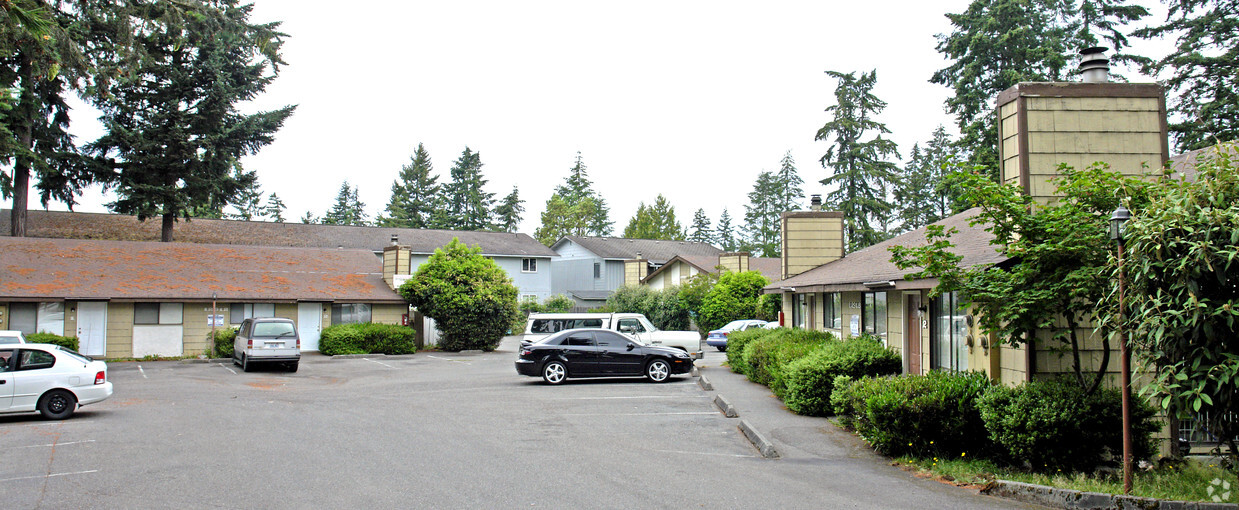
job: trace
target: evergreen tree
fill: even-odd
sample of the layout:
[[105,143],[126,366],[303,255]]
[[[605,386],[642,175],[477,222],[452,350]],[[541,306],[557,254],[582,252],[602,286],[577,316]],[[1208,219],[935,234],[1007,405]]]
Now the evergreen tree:
[[254,172],[245,172],[239,162],[234,167],[233,178],[239,182],[248,182],[249,184],[240,189],[235,196],[232,206],[237,212],[228,214],[227,218],[249,221],[261,216],[263,212],[262,199],[264,194]]
[[780,161],[780,170],[775,174],[780,191],[778,200],[774,205],[780,212],[799,210],[801,201],[806,197],[803,190],[804,181],[798,174],[790,149]]
[[638,210],[625,229],[623,237],[637,239],[684,240],[686,236],[682,227],[676,218],[674,209],[662,194],[659,194],[653,205],[647,207],[643,202],[639,203]]
[[709,244],[713,242],[713,232],[711,228],[710,220],[703,209],[699,208],[695,213],[690,229],[688,240],[691,241]]
[[451,181],[444,186],[443,193],[445,198],[446,228],[462,230],[484,230],[490,227],[494,194],[485,192],[484,188],[488,181],[482,177],[480,154],[466,147],[450,171]]
[[959,198],[952,195],[959,192],[945,183],[945,176],[954,163],[955,149],[943,126],[939,125],[934,131],[924,150],[918,144],[914,145],[908,162],[894,186],[895,201],[898,206],[898,217],[902,222],[898,231],[903,232],[911,231],[937,221],[953,213],[953,203]]
[[762,171],[753,185],[753,190],[748,194],[749,204],[745,206],[745,225],[744,229],[751,244],[752,251],[758,256],[767,257],[778,257],[780,252],[780,224],[779,219],[783,211],[782,204],[786,198],[779,176],[772,172]]
[[587,168],[582,159],[582,155],[578,151],[574,164],[564,183],[556,187],[553,195],[548,200],[542,216],[542,224],[535,232],[535,238],[549,246],[565,235],[587,236],[606,236],[611,234],[614,225],[609,218],[609,209],[604,199],[594,190],[587,174]]
[[283,223],[285,220],[283,213],[286,209],[285,205],[275,192],[272,192],[268,197],[266,205],[262,209],[262,214],[273,222]]
[[949,66],[934,73],[930,81],[953,88],[954,95],[946,100],[946,110],[955,116],[961,133],[959,143],[969,155],[969,165],[985,167],[997,183],[997,129],[992,109],[996,95],[1020,82],[1035,81],[1062,81],[1071,71],[1069,62],[1078,51],[1103,40],[1113,47],[1118,61],[1139,60],[1139,57],[1123,54],[1128,42],[1116,28],[1148,14],[1143,7],[1125,5],[1127,0],[1082,0],[1078,5],[1073,1],[1049,0],[974,0],[963,13],[946,15],[953,25],[953,33],[938,36],[937,50],[952,62]]
[[839,81],[835,93],[837,104],[826,109],[834,117],[818,131],[814,140],[826,140],[832,144],[821,159],[822,166],[831,170],[831,174],[820,183],[833,188],[826,197],[829,206],[844,213],[845,230],[849,251],[854,251],[881,241],[887,234],[873,226],[887,221],[893,206],[887,199],[886,190],[894,177],[897,167],[886,159],[892,156],[898,157],[896,143],[881,136],[890,132],[885,125],[873,118],[884,110],[886,103],[872,94],[876,81],[876,71],[861,74],[826,71]]
[[315,216],[312,212],[308,211],[300,218],[301,223],[306,224],[315,224],[321,222],[321,220]]
[[1239,140],[1239,74],[1234,70],[1239,69],[1239,8],[1233,0],[1169,0],[1168,18],[1164,24],[1135,31],[1135,36],[1157,40],[1171,34],[1177,35],[1177,47],[1169,55],[1146,66],[1145,73],[1167,74],[1166,85],[1179,95],[1170,103],[1170,112],[1175,115],[1169,127],[1178,151],[1184,152],[1228,141]]
[[377,222],[380,226],[409,228],[431,228],[433,212],[441,206],[442,199],[439,194],[440,187],[437,181],[438,177],[432,174],[432,165],[430,157],[423,144],[419,144],[409,164],[402,166],[398,179],[391,184],[391,198],[387,206],[385,215],[380,217]]
[[344,181],[338,193],[335,203],[321,220],[323,224],[338,225],[356,225],[363,226],[368,224],[365,211],[365,204],[359,201],[358,188],[349,186],[348,182]]
[[496,223],[494,226],[495,230],[506,232],[516,232],[521,220],[521,216],[525,209],[523,206],[524,200],[520,199],[518,193],[518,188],[514,186],[512,192],[503,199],[495,209]]
[[715,241],[718,247],[725,251],[731,252],[736,251],[738,244],[735,233],[732,226],[732,219],[728,211],[725,207],[720,216],[715,234]]
[[119,199],[107,205],[115,212],[137,215],[141,221],[151,217],[162,217],[162,241],[172,241],[173,223],[200,205],[221,206],[230,202],[248,183],[237,180],[231,172],[236,161],[270,143],[294,107],[242,115],[236,105],[253,99],[273,81],[282,62],[279,52],[284,34],[277,31],[279,23],[254,24],[249,21],[252,5],[240,5],[238,0],[210,0],[203,3],[213,15],[187,16],[182,23],[149,23],[133,34],[134,44],[142,47],[146,57],[119,78],[99,105],[106,134],[88,146],[102,166],[116,172],[108,187],[115,190]]

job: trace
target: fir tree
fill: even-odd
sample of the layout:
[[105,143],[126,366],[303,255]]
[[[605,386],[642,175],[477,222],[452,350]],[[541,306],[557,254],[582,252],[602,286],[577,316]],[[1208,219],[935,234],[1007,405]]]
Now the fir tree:
[[316,224],[322,221],[311,212],[307,211],[300,219],[300,222],[304,224]]
[[398,179],[391,184],[391,197],[384,216],[380,217],[377,222],[380,226],[410,228],[431,228],[433,212],[441,206],[440,187],[437,181],[438,177],[432,174],[431,157],[420,142],[409,164],[402,166]]
[[521,220],[521,216],[524,211],[523,200],[519,198],[517,186],[514,186],[512,192],[503,199],[495,209],[496,223],[493,229],[505,232],[516,232]]
[[358,191],[357,187],[350,187],[348,182],[344,181],[338,193],[335,203],[322,219],[322,224],[339,225],[354,225],[363,226],[368,224],[365,211],[365,204],[359,201]]
[[262,214],[273,222],[283,223],[285,220],[283,213],[286,209],[285,205],[275,192],[273,192],[268,196],[266,205],[262,208]]
[[732,219],[727,209],[725,207],[718,221],[718,226],[715,232],[715,241],[718,247],[729,252],[736,251],[738,244],[735,233],[732,226]]
[[835,94],[837,103],[825,110],[832,113],[832,119],[818,130],[815,140],[825,140],[831,143],[820,163],[832,173],[820,182],[833,189],[826,196],[829,206],[844,213],[846,235],[849,251],[854,251],[881,241],[887,233],[874,227],[886,222],[893,207],[886,197],[886,190],[895,176],[896,166],[886,159],[891,156],[898,157],[897,148],[894,142],[881,136],[890,132],[885,125],[873,118],[884,110],[886,103],[872,94],[876,81],[876,71],[861,74],[826,71],[838,81]]
[[446,223],[450,224],[447,228],[462,230],[485,230],[491,226],[491,207],[494,201],[494,194],[485,192],[484,188],[488,181],[482,177],[480,154],[466,147],[450,171],[451,182],[447,183],[443,190],[446,204],[445,210],[447,214]]
[[784,210],[780,204],[786,200],[779,177],[773,172],[762,171],[753,185],[753,190],[748,194],[749,204],[745,206],[745,225],[744,230],[751,243],[753,251],[760,257],[779,257],[780,229],[779,218]]
[[543,223],[535,232],[535,238],[549,246],[565,235],[587,236],[606,236],[611,234],[613,224],[609,218],[609,210],[604,199],[594,190],[587,174],[587,168],[582,159],[582,155],[578,151],[574,164],[563,184],[557,186],[553,195],[548,201],[541,218]]
[[703,209],[699,208],[695,213],[692,223],[689,229],[690,233],[687,240],[691,241],[709,244],[713,242],[713,233],[710,220]]
[[236,193],[232,206],[237,212],[228,214],[227,218],[249,221],[262,215],[262,199],[264,194],[254,172],[245,172],[239,162],[234,167],[233,179],[239,182],[249,182]]
[[639,203],[638,210],[625,229],[623,237],[634,239],[684,240],[686,236],[682,227],[676,218],[674,209],[663,195],[659,194],[653,205],[647,207],[643,202]]
[[774,205],[779,212],[799,210],[801,202],[805,197],[803,189],[804,181],[798,174],[790,149],[780,161],[780,170],[775,174],[780,191],[778,195],[778,199]]

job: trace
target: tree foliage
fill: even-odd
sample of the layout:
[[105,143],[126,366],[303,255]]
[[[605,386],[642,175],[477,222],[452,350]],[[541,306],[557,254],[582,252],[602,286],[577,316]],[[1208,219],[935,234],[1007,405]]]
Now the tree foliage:
[[435,227],[462,230],[487,230],[492,224],[492,208],[495,194],[486,192],[484,188],[488,181],[482,176],[480,154],[466,147],[450,170],[451,181],[445,184],[442,190],[444,198],[446,217],[446,224]]
[[511,193],[504,197],[494,211],[495,217],[494,229],[499,231],[508,232],[516,232],[521,220],[521,216],[524,211],[523,200],[519,198],[518,188],[514,186]]
[[732,225],[732,218],[727,208],[724,208],[720,216],[716,230],[714,239],[717,246],[725,251],[732,252],[738,250],[739,241],[737,238],[736,233]]
[[676,218],[674,208],[663,195],[659,193],[653,205],[647,206],[641,201],[635,214],[624,231],[623,237],[633,239],[684,240],[686,236],[683,228]]
[[557,186],[553,194],[548,200],[541,218],[541,224],[533,236],[548,247],[564,236],[609,236],[614,228],[609,218],[609,209],[601,195],[592,188],[592,181],[588,178],[587,167],[583,162],[582,155],[578,151],[574,164],[563,184]]
[[437,327],[442,334],[439,345],[443,350],[456,351],[470,349],[495,350],[518,313],[517,300],[518,291],[505,271],[493,261],[481,255],[480,247],[471,248],[454,238],[450,243],[438,249],[417,271],[413,278],[403,284],[397,291],[416,309],[435,320]]
[[820,183],[833,188],[826,196],[829,207],[844,213],[846,241],[851,252],[884,240],[887,234],[873,225],[886,223],[893,206],[886,197],[898,167],[886,159],[898,156],[896,143],[881,136],[890,132],[885,125],[874,118],[886,108],[886,103],[872,94],[876,81],[876,70],[861,74],[827,71],[828,75],[838,80],[835,94],[836,104],[826,109],[833,118],[818,130],[815,139],[828,141],[831,145],[820,161],[824,168],[830,169],[830,175]]
[[432,228],[432,218],[436,210],[442,207],[442,199],[439,194],[440,188],[433,170],[431,159],[423,144],[419,143],[409,164],[402,166],[397,180],[393,181],[391,188],[391,197],[384,213],[377,221],[378,226],[423,229]]
[[697,324],[702,331],[710,331],[721,327],[734,320],[753,319],[758,317],[762,288],[769,284],[769,280],[756,271],[734,272],[728,271],[719,276],[718,281],[704,297],[696,316]]
[[1170,110],[1175,116],[1169,127],[1179,151],[1198,149],[1222,142],[1239,140],[1239,73],[1234,72],[1239,66],[1239,5],[1229,0],[1170,0],[1167,20],[1163,24],[1136,31],[1135,36],[1152,39],[1161,39],[1171,35],[1177,36],[1175,49],[1168,55],[1158,60],[1148,62],[1145,71],[1151,74],[1167,74],[1165,84],[1179,95],[1170,103]]
[[262,202],[264,194],[254,171],[246,172],[238,161],[234,168],[233,179],[239,182],[248,182],[249,184],[238,190],[233,201],[232,205],[236,212],[227,214],[227,218],[250,221],[261,216],[264,209]]
[[953,205],[952,195],[957,193],[943,181],[954,161],[955,151],[943,126],[939,125],[923,151],[918,143],[913,146],[909,159],[900,178],[894,183],[894,196],[898,211],[898,218],[902,222],[898,230],[905,232],[914,230],[944,218],[952,213]]
[[745,206],[745,231],[748,242],[748,248],[760,257],[778,257],[781,253],[781,216],[783,212],[799,209],[799,201],[804,199],[803,182],[796,169],[794,161],[789,150],[780,161],[780,169],[775,172],[762,172],[754,183],[753,190],[748,194],[749,204]]
[[699,208],[694,214],[693,220],[689,228],[689,234],[687,239],[690,241],[709,244],[713,242],[713,232],[711,228],[710,220],[703,209]]
[[366,205],[360,201],[358,194],[358,188],[350,185],[346,179],[342,184],[333,205],[321,220],[322,224],[337,225],[348,225],[361,226],[368,225],[367,215],[364,209]]
[[[976,173],[957,173],[950,184],[964,190],[967,199],[981,208],[970,223],[992,232],[995,249],[1010,260],[1001,266],[960,267],[961,256],[952,252],[951,232],[935,224],[927,230],[927,245],[918,247],[892,247],[893,260],[902,270],[917,269],[907,278],[934,277],[940,279],[933,294],[954,290],[979,311],[978,318],[984,330],[996,333],[1002,342],[1017,346],[1036,341],[1049,341],[1069,347],[1076,382],[1090,394],[1101,384],[1110,351],[1109,337],[1101,336],[1103,352],[1094,377],[1086,374],[1081,331],[1094,323],[1097,303],[1101,302],[1110,283],[1105,270],[1113,247],[1107,238],[1109,216],[1123,197],[1135,204],[1147,200],[1148,182],[1111,171],[1101,163],[1080,171],[1063,167],[1055,182],[1061,201],[1052,205],[1037,205],[1015,185],[999,185]],[[1034,338],[1037,330],[1049,335]]]
[[267,197],[267,201],[262,210],[262,214],[267,217],[270,221],[282,223],[286,221],[283,214],[286,209],[284,202],[278,197],[277,193],[273,192]]

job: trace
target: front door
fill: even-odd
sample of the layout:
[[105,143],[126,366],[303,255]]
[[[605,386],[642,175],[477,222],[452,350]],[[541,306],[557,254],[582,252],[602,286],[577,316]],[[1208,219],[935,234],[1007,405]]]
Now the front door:
[[921,374],[921,325],[920,298],[919,294],[909,294],[906,300],[905,323],[905,338],[907,343],[905,350],[907,361],[907,373],[917,375]]
[[301,350],[306,351],[318,351],[322,324],[323,303],[298,303],[298,312],[297,325],[298,331],[301,341]]
[[90,356],[105,357],[106,353],[107,307],[107,302],[96,301],[77,302],[77,336],[79,340],[79,346],[81,353]]

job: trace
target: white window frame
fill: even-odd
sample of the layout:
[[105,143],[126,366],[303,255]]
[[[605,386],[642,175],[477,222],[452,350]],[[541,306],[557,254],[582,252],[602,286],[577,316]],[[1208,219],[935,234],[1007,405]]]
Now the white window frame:
[[524,273],[537,273],[537,258],[523,258],[521,272]]

